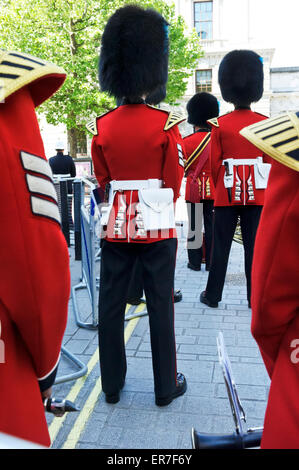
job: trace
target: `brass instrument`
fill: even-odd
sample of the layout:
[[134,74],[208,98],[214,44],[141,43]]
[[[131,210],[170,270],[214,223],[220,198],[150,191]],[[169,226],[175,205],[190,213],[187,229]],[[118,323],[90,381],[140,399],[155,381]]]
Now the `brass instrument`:
[[226,349],[222,332],[220,332],[217,337],[217,341],[219,361],[222,370],[234,421],[235,427],[235,432],[231,434],[216,434],[200,433],[193,428],[191,432],[192,449],[214,449],[219,448],[242,449],[255,447],[259,447],[261,441],[263,429],[262,427],[250,428],[244,431],[243,426],[243,422],[246,422],[246,415],[238,395],[236,385],[233,377],[231,364]]

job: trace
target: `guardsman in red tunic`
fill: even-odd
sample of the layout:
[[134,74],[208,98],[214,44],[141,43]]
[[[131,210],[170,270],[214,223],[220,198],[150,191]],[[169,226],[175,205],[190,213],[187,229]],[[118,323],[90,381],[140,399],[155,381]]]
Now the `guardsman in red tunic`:
[[174,114],[145,104],[146,96],[167,82],[168,52],[168,25],[162,16],[153,10],[130,5],[116,11],[109,20],[103,33],[99,65],[99,75],[101,87],[123,102],[119,107],[95,119],[88,127],[93,132],[92,155],[96,177],[101,187],[106,189],[107,201],[102,210],[101,220],[105,233],[101,253],[101,275],[99,301],[99,342],[102,385],[108,403],[117,403],[120,398],[120,392],[124,385],[127,370],[124,340],[124,317],[128,286],[133,265],[138,258],[143,266],[143,280],[150,325],[155,397],[157,406],[167,405],[186,390],[186,380],[183,374],[177,373],[174,325],[173,290],[177,243],[174,215],[174,203],[178,197],[184,170],[183,142],[177,124],[184,119]]
[[[140,261],[136,260],[133,270],[131,279],[129,285],[128,292],[127,303],[133,305],[138,305],[143,302],[142,298],[143,294],[143,287],[142,266]],[[150,105],[157,106],[165,99],[166,95],[166,85],[164,85],[159,87],[152,93],[146,97],[146,103]],[[174,303],[180,302],[182,299],[182,294],[180,289],[175,290],[173,295]]]
[[185,197],[188,206],[189,232],[187,248],[188,252],[188,268],[198,271],[201,270],[201,266],[203,254],[202,243],[202,212],[203,214],[205,237],[205,248],[206,270],[209,270],[212,240],[213,212],[214,186],[211,175],[210,150],[210,141],[211,127],[206,121],[219,115],[219,106],[216,97],[206,92],[194,94],[187,104],[188,122],[193,125],[195,129],[194,133],[184,138],[184,143],[187,159],[185,163],[185,173],[187,177]]
[[298,241],[299,225],[299,112],[283,114],[243,129],[240,133],[261,150],[274,158],[265,198],[265,202],[255,242],[252,272],[252,333],[258,344],[266,367],[271,380],[271,384],[266,412],[261,448],[268,449],[299,449],[299,275],[299,245]]
[[215,213],[211,265],[206,290],[202,292],[200,298],[202,302],[210,307],[217,308],[222,296],[230,250],[237,222],[239,216],[245,255],[245,271],[247,282],[247,294],[248,304],[250,308],[251,284],[251,271],[253,251],[255,236],[264,201],[264,195],[270,168],[270,158],[241,136],[238,132],[244,127],[267,118],[262,115],[250,110],[250,104],[259,100],[263,92],[263,64],[260,56],[253,51],[241,50],[235,50],[227,54],[220,63],[218,79],[223,99],[234,104],[235,111],[208,121],[212,125],[211,142],[211,159],[212,175],[215,187],[214,209]]
[[1,226],[0,239],[0,381],[0,431],[46,446],[50,446],[50,441],[42,398],[49,396],[55,379],[66,322],[70,285],[68,249],[60,226],[60,217],[55,188],[52,181],[52,172],[44,153],[44,148],[34,108],[47,99],[61,86],[65,79],[65,72],[58,67],[23,53],[0,51],[0,82],[3,101],[0,105],[1,206],[0,211]]

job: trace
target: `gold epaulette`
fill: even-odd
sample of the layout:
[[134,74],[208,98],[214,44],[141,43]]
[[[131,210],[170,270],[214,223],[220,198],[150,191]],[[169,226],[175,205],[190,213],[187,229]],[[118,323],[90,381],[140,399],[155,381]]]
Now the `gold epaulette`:
[[54,75],[56,78],[61,75],[61,81],[50,86],[48,91],[44,86],[43,96],[39,96],[35,104],[37,105],[49,98],[61,85],[66,77],[66,73],[62,68],[50,63],[22,52],[9,51],[0,50],[0,97],[2,101],[18,90],[41,78]]
[[98,116],[87,122],[86,127],[89,132],[94,135],[98,135],[97,120],[98,120],[115,110],[119,108],[115,108],[113,109],[108,111]]
[[207,124],[208,123],[215,127],[219,127],[218,119],[217,118],[213,118],[209,120],[207,120]]
[[97,118],[94,118],[86,124],[86,127],[89,132],[93,135],[98,135],[97,124]]
[[219,120],[223,117],[229,115],[227,114],[231,114],[232,111],[229,111],[217,117],[215,117],[209,120],[207,120],[207,124],[208,123],[214,127],[219,127]]
[[292,113],[286,113],[275,117],[263,120],[244,128],[239,133],[261,150],[281,163],[294,170],[299,172],[299,118],[298,114]]
[[185,120],[186,118],[180,114],[175,112],[170,111],[169,114],[167,121],[164,127],[165,132],[166,131],[170,129],[174,126],[177,125]]
[[168,118],[165,125],[163,130],[167,131],[168,130],[172,128],[173,126],[178,124],[184,121],[187,118],[180,114],[166,109],[155,107],[157,106],[151,105],[147,103],[147,106],[154,109],[158,111],[164,112],[164,113],[168,114]]
[[158,105],[153,105],[146,103],[147,106],[156,110],[165,111],[163,112],[168,112],[168,111],[162,108],[159,108]]

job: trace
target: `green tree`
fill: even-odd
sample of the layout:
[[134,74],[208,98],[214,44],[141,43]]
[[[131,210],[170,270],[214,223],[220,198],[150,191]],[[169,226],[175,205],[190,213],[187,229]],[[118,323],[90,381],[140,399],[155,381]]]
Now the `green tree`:
[[[44,113],[48,122],[52,124],[64,123],[67,128],[71,154],[76,155],[78,142],[85,139],[85,123],[92,117],[115,107],[114,99],[106,94],[99,91],[97,74],[99,49],[102,31],[109,17],[118,7],[134,2],[122,0],[0,0],[0,22],[1,26],[0,47],[4,49],[19,50],[39,57],[62,66],[67,71],[67,80],[59,92],[38,109],[40,113]],[[170,47],[169,76],[166,101],[170,104],[176,104],[186,91],[188,77],[192,74],[198,60],[202,54],[196,32],[186,32],[186,26],[182,17],[175,17],[175,7],[163,0],[139,0],[138,5],[152,7],[160,11],[170,24]]]

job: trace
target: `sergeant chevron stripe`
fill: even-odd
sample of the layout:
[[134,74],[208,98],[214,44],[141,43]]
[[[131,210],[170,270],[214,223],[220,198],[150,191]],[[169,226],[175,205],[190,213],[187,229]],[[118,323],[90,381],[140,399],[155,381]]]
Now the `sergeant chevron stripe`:
[[47,161],[43,158],[39,156],[32,154],[30,154],[24,151],[21,151],[20,154],[22,163],[25,170],[32,171],[32,172],[41,174],[45,176],[46,176],[52,180],[53,175],[52,172],[51,168]]
[[32,212],[36,215],[42,216],[54,220],[60,224],[61,221],[58,206],[52,202],[48,201],[48,200],[33,196],[31,196],[31,204]]
[[0,50],[0,74],[1,86],[3,90],[3,100],[16,91],[42,77],[49,75],[56,75],[65,74],[64,70],[52,64],[24,53],[8,52]]
[[43,195],[49,197],[53,199],[57,202],[57,194],[54,186],[52,182],[44,178],[39,177],[28,174],[26,176],[27,185],[30,192],[33,193]]
[[282,115],[259,122],[241,130],[240,133],[242,135],[260,149],[281,163],[299,172],[299,119],[297,114],[291,113],[287,113]]
[[208,144],[209,143],[211,138],[211,134],[209,132],[200,143],[198,146],[190,156],[187,160],[185,166],[185,173],[193,163],[200,155],[204,149]]
[[47,160],[41,157],[22,151],[20,153],[21,162],[25,172],[25,177],[28,190],[30,194],[30,199],[32,214],[48,218],[60,224],[61,224],[61,220],[57,200],[57,194],[52,179],[52,172]]

